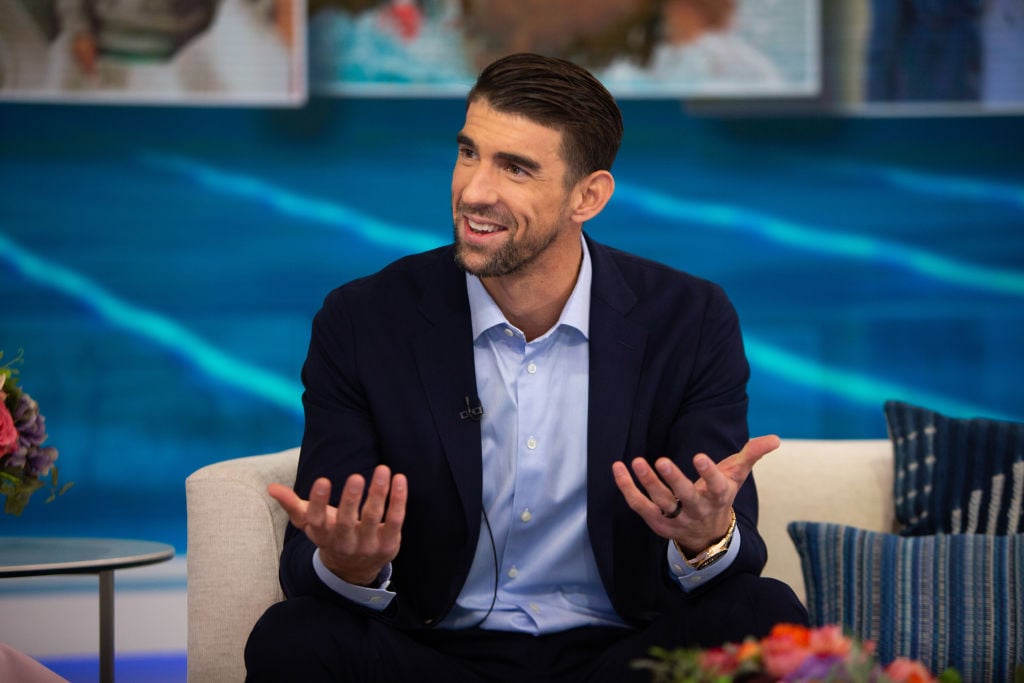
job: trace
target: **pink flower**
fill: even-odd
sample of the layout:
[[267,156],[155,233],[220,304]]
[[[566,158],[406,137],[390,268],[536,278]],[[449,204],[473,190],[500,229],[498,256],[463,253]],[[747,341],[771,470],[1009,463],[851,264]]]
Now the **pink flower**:
[[[0,399],[0,456],[6,455],[12,452],[17,448],[19,435],[14,423],[14,420],[8,409],[1,398]],[[4,393],[0,392],[0,397],[2,397]]]
[[810,644],[810,629],[797,625],[781,624],[774,627],[769,635],[761,641],[761,655],[766,672],[778,678],[784,678],[798,668],[802,662],[813,654]]
[[838,625],[826,625],[811,631],[809,639],[810,648],[818,655],[833,655],[843,657],[848,656],[854,647],[852,639],[844,635],[842,627]]
[[884,673],[896,683],[932,683],[936,680],[927,668],[922,663],[906,658],[898,658],[893,661],[884,669]]

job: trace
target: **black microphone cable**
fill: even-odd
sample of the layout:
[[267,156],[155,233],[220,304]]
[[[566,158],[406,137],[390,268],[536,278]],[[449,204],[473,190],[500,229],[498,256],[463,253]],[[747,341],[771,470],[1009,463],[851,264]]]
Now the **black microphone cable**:
[[491,602],[485,614],[474,624],[466,628],[479,628],[492,612],[495,606],[499,581],[499,573],[497,552],[492,530],[485,509],[481,506],[481,513],[487,532],[491,547],[494,571],[494,584]]

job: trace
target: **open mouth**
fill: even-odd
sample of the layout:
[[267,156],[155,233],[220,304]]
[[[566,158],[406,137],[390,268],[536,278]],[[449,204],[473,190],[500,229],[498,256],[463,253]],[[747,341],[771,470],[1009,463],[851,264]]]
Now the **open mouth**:
[[466,218],[465,222],[470,232],[477,234],[491,234],[506,230],[503,226],[491,223],[481,222]]

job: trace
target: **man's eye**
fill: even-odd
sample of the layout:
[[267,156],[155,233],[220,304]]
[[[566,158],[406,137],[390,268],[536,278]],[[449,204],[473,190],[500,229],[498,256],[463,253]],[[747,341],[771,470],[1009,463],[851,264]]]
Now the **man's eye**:
[[458,152],[459,156],[463,158],[471,159],[475,158],[475,153],[471,148],[461,147]]
[[525,171],[520,167],[514,164],[508,164],[506,168],[510,175],[518,177],[525,175]]

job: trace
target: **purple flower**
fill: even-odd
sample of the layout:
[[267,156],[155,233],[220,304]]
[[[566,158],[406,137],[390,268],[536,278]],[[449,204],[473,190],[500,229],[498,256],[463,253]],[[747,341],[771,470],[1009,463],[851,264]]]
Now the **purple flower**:
[[58,455],[57,449],[53,447],[48,447],[44,448],[34,448],[29,451],[27,455],[27,462],[25,472],[32,476],[42,477],[48,474]]
[[33,447],[40,447],[47,437],[45,425],[45,419],[39,412],[38,404],[26,393],[21,393],[12,415],[19,434],[19,443],[22,448],[29,449]]
[[57,457],[57,450],[52,447],[43,448],[42,444],[47,438],[45,418],[39,412],[39,405],[27,393],[21,392],[11,414],[18,436],[16,448],[7,457],[6,465],[12,467],[25,467],[25,476],[36,477],[46,475]]
[[809,681],[828,680],[834,683],[853,683],[853,679],[844,665],[844,658],[839,655],[815,655],[805,658],[798,667],[787,675],[783,680],[790,683],[797,683],[801,681]]

